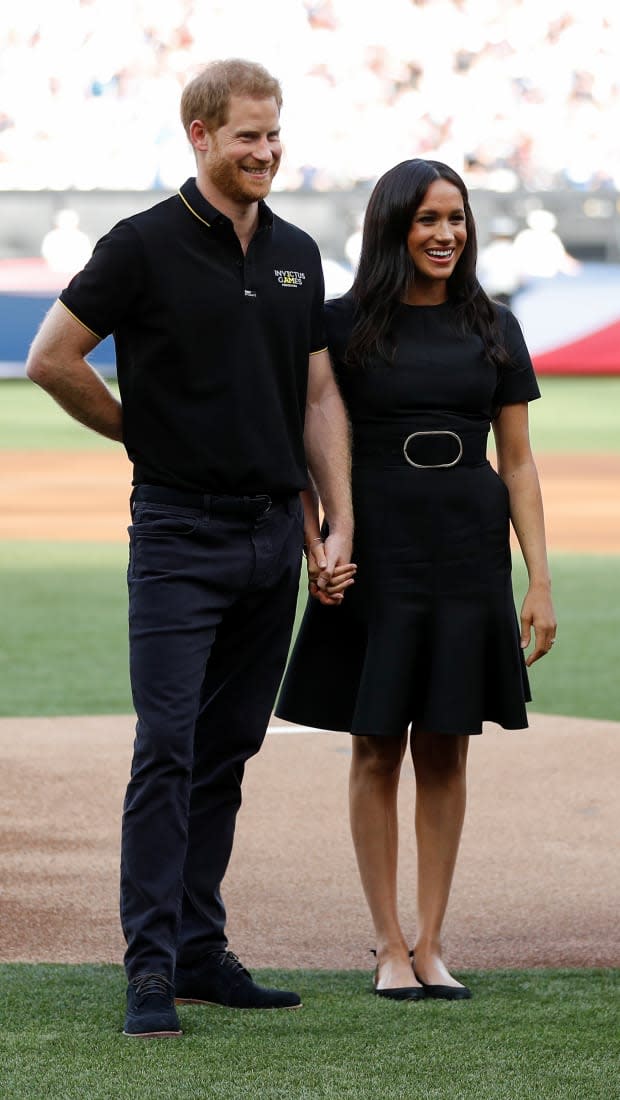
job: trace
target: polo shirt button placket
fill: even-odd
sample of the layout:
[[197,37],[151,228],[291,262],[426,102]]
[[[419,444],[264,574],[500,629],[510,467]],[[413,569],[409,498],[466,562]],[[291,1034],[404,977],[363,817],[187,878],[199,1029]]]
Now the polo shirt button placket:
[[244,264],[244,293],[246,301],[256,299],[256,292],[253,288],[254,279],[253,277],[254,265],[249,261],[246,256]]

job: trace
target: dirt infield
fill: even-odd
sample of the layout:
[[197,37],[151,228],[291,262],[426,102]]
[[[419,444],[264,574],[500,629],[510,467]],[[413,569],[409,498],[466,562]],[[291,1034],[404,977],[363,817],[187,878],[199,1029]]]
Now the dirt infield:
[[[620,871],[612,838],[617,832],[616,777],[620,766],[620,732],[614,723],[533,716],[528,732],[507,734],[491,726],[471,744],[469,809],[445,933],[446,955],[457,968],[620,965]],[[131,717],[0,720],[2,778],[0,870],[3,882],[1,956],[3,960],[121,961],[123,948],[117,917],[119,822],[134,732]],[[249,763],[232,864],[225,883],[231,945],[251,966],[369,968],[372,933],[355,866],[346,810],[350,738],[344,734],[271,732],[260,755]],[[401,896],[404,927],[414,935],[415,868],[412,853],[412,767],[407,764],[401,786]]]
[[[125,539],[128,520],[127,498],[131,467],[120,447],[118,452],[1,452],[0,461],[0,539],[95,540],[116,541]],[[620,454],[543,455],[538,460],[545,502],[549,545],[552,550],[591,553],[620,553]]]
[[[445,934],[448,960],[457,968],[620,965],[620,871],[611,839],[617,832],[618,805],[615,780],[620,762],[620,727],[612,722],[532,716],[528,732],[507,734],[490,725],[471,747],[469,810]],[[0,865],[2,924],[0,958],[4,961],[121,961],[123,947],[117,916],[119,823],[133,740],[132,717],[0,719]],[[231,945],[252,966],[368,968],[372,933],[356,870],[345,809],[350,739],[346,734],[309,733],[276,722],[260,755],[249,764],[232,864],[225,885]],[[129,466],[121,451],[84,454],[3,452],[0,461],[0,539],[125,540]],[[550,548],[555,551],[620,553],[620,455],[539,456]],[[401,903],[405,927],[412,936],[415,923],[415,868],[412,850],[413,777],[410,763],[404,774],[401,799],[402,843]]]

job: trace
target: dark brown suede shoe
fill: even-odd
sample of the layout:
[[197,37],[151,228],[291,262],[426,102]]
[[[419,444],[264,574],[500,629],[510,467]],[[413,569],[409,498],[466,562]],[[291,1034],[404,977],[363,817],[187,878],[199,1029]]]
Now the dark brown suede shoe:
[[255,983],[236,955],[229,951],[223,951],[206,955],[196,966],[191,968],[177,967],[175,982],[175,999],[177,1004],[211,1004],[234,1008],[271,1009],[281,1008],[290,1009],[301,1007],[301,999],[296,993],[265,988]]
[[136,977],[129,983],[127,991],[127,1010],[123,1032],[125,1036],[137,1038],[166,1038],[179,1037],[182,1033],[174,1003],[173,985],[162,976],[157,974],[147,974]]

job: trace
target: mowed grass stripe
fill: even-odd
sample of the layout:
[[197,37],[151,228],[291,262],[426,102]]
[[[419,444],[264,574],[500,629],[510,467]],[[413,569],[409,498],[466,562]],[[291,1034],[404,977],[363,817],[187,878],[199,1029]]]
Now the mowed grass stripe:
[[[617,411],[620,406],[620,377],[571,377],[541,376],[539,382],[543,399],[532,404],[530,410],[532,439],[536,451],[619,453],[620,447]],[[97,450],[119,447],[73,421],[39,388],[25,379],[17,380],[0,380],[0,450]]]
[[[115,449],[120,445],[88,429],[74,420],[56,404],[50,396],[27,379],[0,380],[0,450],[49,451],[92,451]],[[117,385],[108,381],[113,392],[118,393]]]
[[[123,544],[7,542],[0,544],[0,582],[3,604],[3,627],[0,637],[0,716],[131,713],[127,665],[126,548]],[[531,668],[532,711],[620,721],[620,692],[617,673],[617,627],[620,602],[620,558],[615,556],[582,556],[553,554],[554,595],[560,626],[555,652]],[[514,582],[518,609],[526,587],[525,569],[515,554]],[[302,577],[298,606],[298,622],[307,598]]]
[[423,1100],[600,1100],[617,1096],[616,1044],[619,1024],[618,971],[501,971],[464,974],[475,996],[466,1003],[427,1002],[405,1005],[372,998],[369,975],[358,972],[256,972],[258,980],[300,990],[305,1007],[296,1012],[232,1011],[214,1008],[184,1007],[179,1010],[184,1034],[182,1040],[142,1042],[121,1037],[125,983],[120,967],[96,966],[11,965],[0,968],[3,992],[0,1014],[0,1045],[5,1095],[14,1100],[45,1096],[65,1100],[156,1100],[219,1098],[227,1100]]

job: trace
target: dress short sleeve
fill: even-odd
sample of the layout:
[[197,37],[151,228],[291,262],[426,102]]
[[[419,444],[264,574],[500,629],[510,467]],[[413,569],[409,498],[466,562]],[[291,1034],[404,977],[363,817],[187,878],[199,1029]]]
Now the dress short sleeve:
[[327,342],[337,376],[342,372],[347,346],[350,338],[353,325],[354,301],[350,292],[340,298],[328,300],[325,304],[324,316]]
[[530,355],[526,345],[520,325],[513,313],[504,307],[498,307],[500,311],[500,320],[503,330],[504,345],[511,362],[501,369],[494,397],[496,407],[535,400],[541,396]]

